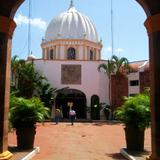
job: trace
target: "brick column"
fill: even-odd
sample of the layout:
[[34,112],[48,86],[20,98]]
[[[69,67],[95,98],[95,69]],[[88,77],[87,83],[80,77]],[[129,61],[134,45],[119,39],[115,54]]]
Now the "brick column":
[[7,17],[0,16],[0,159],[3,160],[11,159],[12,155],[11,153],[7,151],[8,147],[8,117],[9,105],[10,87],[10,78],[11,72],[10,74],[11,58],[11,49],[12,35],[14,30],[16,26],[15,22],[11,19]]
[[147,29],[149,38],[149,48],[150,54],[149,52],[150,60],[150,71],[151,89],[151,112],[152,110],[151,117],[151,124],[152,122],[151,129],[152,147],[152,154],[150,159],[155,160],[160,160],[160,66],[160,23],[160,14],[156,14],[147,18],[145,25]]

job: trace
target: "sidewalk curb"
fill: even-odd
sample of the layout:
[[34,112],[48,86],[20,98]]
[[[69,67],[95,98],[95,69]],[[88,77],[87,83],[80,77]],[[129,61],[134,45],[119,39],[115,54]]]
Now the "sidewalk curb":
[[36,147],[35,149],[34,147],[34,150],[28,154],[23,158],[20,160],[29,160],[34,157],[34,156],[40,152],[40,147]]
[[120,148],[120,153],[126,158],[129,160],[137,160],[135,158],[127,153],[123,147],[121,150]]

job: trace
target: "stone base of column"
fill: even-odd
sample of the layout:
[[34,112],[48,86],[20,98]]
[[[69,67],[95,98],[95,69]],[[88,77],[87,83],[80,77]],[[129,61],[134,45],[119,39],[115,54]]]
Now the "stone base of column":
[[146,160],[159,160],[159,158],[153,158],[151,154],[150,156],[146,157]]
[[13,154],[11,152],[7,151],[6,151],[0,154],[0,160],[12,160]]

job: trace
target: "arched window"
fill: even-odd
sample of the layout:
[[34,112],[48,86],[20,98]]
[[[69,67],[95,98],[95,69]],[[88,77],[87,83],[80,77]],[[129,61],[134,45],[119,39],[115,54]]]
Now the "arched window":
[[53,60],[54,53],[52,48],[50,51],[50,59]]
[[94,60],[94,54],[92,50],[90,50],[90,60]]
[[100,99],[98,95],[92,95],[91,98],[91,118],[94,120],[99,120],[100,118]]
[[75,60],[76,58],[76,52],[74,48],[69,48],[67,51],[67,59],[70,60]]

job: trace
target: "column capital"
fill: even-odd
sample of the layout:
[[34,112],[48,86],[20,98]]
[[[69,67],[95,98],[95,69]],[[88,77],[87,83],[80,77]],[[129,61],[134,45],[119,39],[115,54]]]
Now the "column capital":
[[160,20],[160,12],[159,14],[153,15],[148,17],[144,24],[147,30],[149,35],[154,33],[155,32],[160,31],[160,22],[159,24]]
[[0,16],[0,32],[7,34],[9,38],[12,38],[13,33],[15,28],[16,28],[16,24],[13,19],[12,19],[8,17]]

